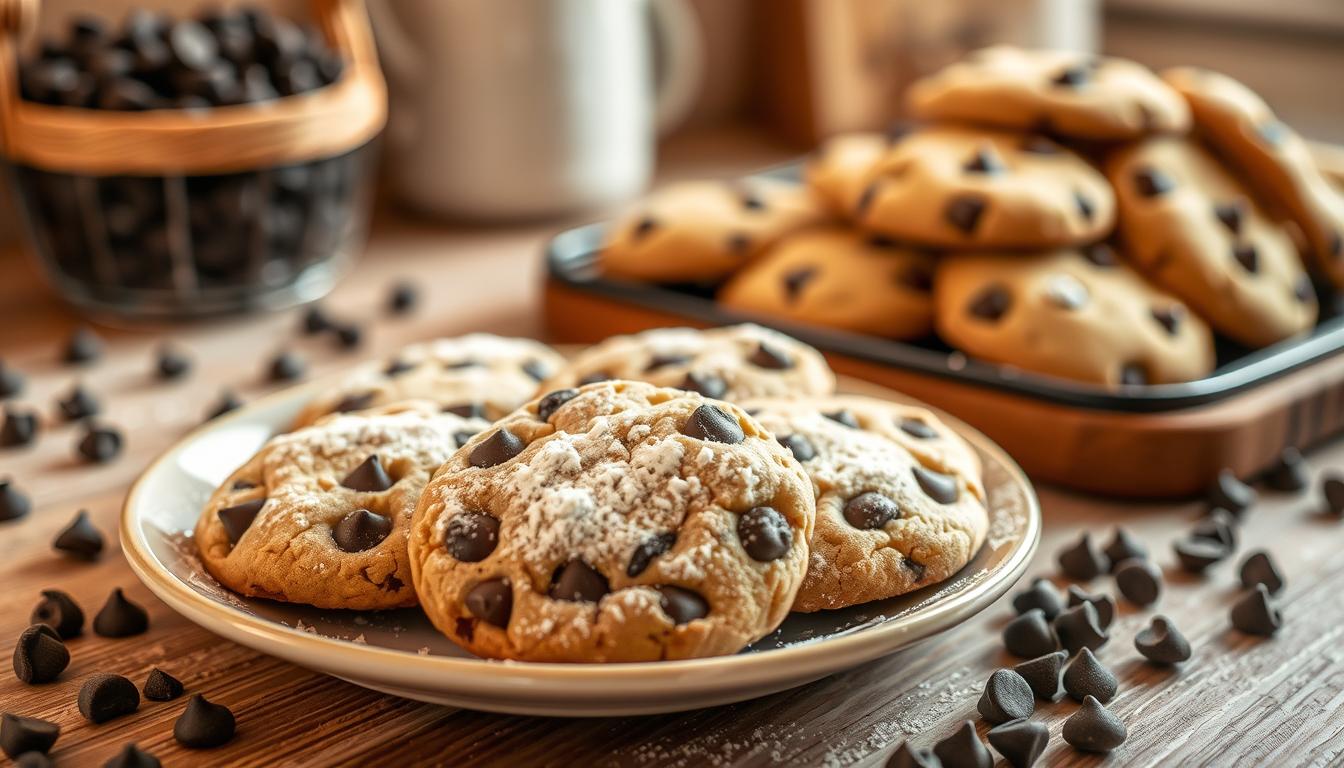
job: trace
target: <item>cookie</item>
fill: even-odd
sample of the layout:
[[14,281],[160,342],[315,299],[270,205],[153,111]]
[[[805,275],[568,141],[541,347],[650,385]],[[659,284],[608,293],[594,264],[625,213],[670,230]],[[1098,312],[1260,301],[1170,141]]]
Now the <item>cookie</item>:
[[195,529],[195,538],[204,567],[224,586],[243,595],[312,605],[320,608],[376,610],[416,604],[405,541],[420,492],[435,470],[466,440],[489,425],[484,420],[437,412],[433,403],[409,403],[370,415],[334,415],[311,427],[275,437],[216,490],[206,504]]
[[1315,294],[1289,234],[1264,214],[1248,190],[1202,147],[1185,138],[1158,137],[1128,146],[1109,157],[1105,170],[1116,190],[1125,255],[1149,280],[1182,300],[1221,333],[1246,346],[1261,347],[1309,330],[1318,316]]
[[1033,249],[1094,242],[1108,234],[1114,223],[1114,196],[1104,177],[1079,156],[1046,138],[1003,132],[950,126],[929,128],[905,135],[878,161],[853,213],[858,227],[899,240],[942,248]]
[[711,398],[730,399],[758,396],[798,396],[828,394],[836,387],[833,374],[818,351],[781,333],[750,323],[710,329],[670,328],[653,329],[636,334],[612,337],[575,355],[566,367],[541,385],[539,392],[555,391],[604,380],[623,379],[694,391]]
[[409,546],[415,583],[426,614],[441,631],[468,650],[484,657],[556,662],[648,661],[732,654],[772,631],[785,617],[804,575],[815,513],[811,485],[790,453],[741,408],[682,391],[622,380],[549,395],[528,404],[477,437],[440,469],[421,497]]
[[988,532],[988,520],[979,459],[960,437],[926,409],[867,398],[843,396],[799,400],[761,399],[744,401],[742,405],[794,455],[811,479],[817,496],[817,516],[808,569],[792,610],[804,612],[839,608],[903,594],[947,579],[961,569],[980,548]]
[[1197,129],[1227,161],[1239,168],[1273,211],[1283,213],[1297,225],[1310,248],[1312,268],[1330,280],[1336,288],[1344,288],[1344,188],[1326,177],[1317,167],[1308,144],[1294,130],[1279,121],[1269,106],[1256,93],[1230,77],[1199,68],[1177,68],[1164,71],[1162,76],[1189,102]]
[[867,184],[867,178],[876,164],[893,142],[892,136],[875,133],[852,133],[834,136],[823,143],[812,155],[805,168],[805,181],[815,194],[836,216],[847,217],[853,212]]
[[968,254],[944,257],[935,276],[936,324],[939,334],[949,343],[971,356],[1042,374],[1112,387],[1179,382],[1200,378],[1212,370],[1214,363],[1213,341],[1207,324],[1177,299],[1147,284],[1138,274],[1118,260],[1111,249],[1101,244],[1081,251],[1063,250],[1033,254]]
[[907,92],[908,107],[915,116],[924,120],[962,122],[1044,133],[1076,140],[1101,141],[1129,140],[1151,133],[1183,133],[1190,128],[1190,111],[1179,95],[1146,67],[1125,59],[1054,50],[1026,50],[1009,46],[996,46],[974,52],[961,61],[913,84]]
[[531,397],[540,381],[554,374],[563,365],[563,358],[548,346],[529,339],[508,338],[479,333],[451,338],[443,338],[407,346],[388,360],[370,363],[354,369],[317,395],[296,417],[294,428],[305,426],[330,413],[358,411],[404,400],[428,400],[436,402],[446,411],[465,416],[482,416],[492,420],[510,412]]
[[599,267],[603,274],[612,278],[664,283],[712,283],[741,267],[782,236],[826,219],[824,210],[805,186],[764,179],[751,179],[735,182],[695,181],[672,184],[643,200],[633,211],[613,224],[599,255]]
[[750,266],[732,278],[717,295],[721,305],[740,311],[889,338],[910,339],[929,335],[933,324],[932,280],[934,261],[929,254],[899,246],[888,240],[837,227],[812,229],[786,238]]

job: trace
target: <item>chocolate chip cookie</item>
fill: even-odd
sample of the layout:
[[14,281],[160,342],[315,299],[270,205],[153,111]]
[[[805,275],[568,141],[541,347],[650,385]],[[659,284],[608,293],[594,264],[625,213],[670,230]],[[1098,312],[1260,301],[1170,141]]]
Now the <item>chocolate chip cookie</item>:
[[295,428],[305,426],[330,413],[358,411],[404,400],[430,400],[438,403],[447,412],[469,417],[476,416],[495,419],[511,411],[532,396],[539,382],[554,374],[563,365],[563,358],[548,346],[529,339],[508,338],[478,333],[452,338],[443,338],[407,346],[389,359],[370,363],[354,369],[317,395],[300,413],[295,422]]
[[947,126],[927,128],[901,137],[878,161],[854,210],[854,220],[861,229],[904,241],[942,248],[1030,249],[1089,243],[1108,235],[1114,222],[1114,195],[1104,177],[1079,156],[1046,138],[988,130]]
[[888,240],[837,227],[817,228],[785,238],[745,270],[733,277],[718,294],[720,303],[735,310],[896,339],[911,339],[929,335],[933,324],[932,278],[935,263],[931,255],[898,245]]
[[940,336],[968,355],[1042,374],[1114,387],[1189,381],[1207,375],[1215,363],[1209,326],[1177,299],[1151,286],[1102,244],[1082,250],[1062,250],[1032,254],[969,254],[949,256],[941,260],[935,280],[936,324]]
[[945,580],[964,566],[981,546],[989,529],[979,459],[963,440],[926,409],[862,397],[842,396],[799,400],[765,399],[743,401],[743,406],[793,454],[810,477],[817,495],[817,518],[807,573],[792,609],[802,612],[833,609],[895,596]]
[[646,661],[731,654],[772,631],[785,617],[804,575],[816,509],[810,484],[791,454],[741,408],[678,390],[623,380],[546,393],[478,436],[441,468],[422,494],[409,546],[415,583],[425,612],[444,634],[470,651],[486,657],[538,661],[591,662]]
[[1313,257],[1310,264],[1338,288],[1344,288],[1344,189],[1321,173],[1306,142],[1294,130],[1278,120],[1269,106],[1254,92],[1230,77],[1199,68],[1177,68],[1164,71],[1163,78],[1189,101],[1198,132],[1209,141],[1225,160],[1237,166],[1264,196],[1264,202],[1291,219],[1301,231]]
[[818,351],[788,336],[751,323],[710,329],[658,328],[631,335],[612,337],[575,355],[564,368],[541,385],[539,392],[547,392],[605,380],[624,379],[694,391],[709,398],[730,399],[758,396],[798,396],[828,394],[835,388],[834,376]]
[[1261,347],[1309,330],[1317,318],[1316,296],[1289,235],[1260,209],[1249,191],[1204,149],[1186,138],[1157,137],[1120,149],[1107,160],[1106,172],[1116,190],[1125,255],[1154,283],[1179,298],[1208,321],[1214,329],[1248,347]]
[[808,185],[819,199],[837,216],[848,217],[854,210],[867,184],[867,177],[894,140],[891,136],[875,133],[852,133],[835,136],[823,143],[813,154],[806,165],[805,178]]
[[749,179],[736,182],[698,181],[675,183],[647,197],[631,212],[613,224],[598,259],[602,273],[613,278],[665,283],[712,283],[744,265],[783,235],[825,220],[825,211],[805,186],[763,179]]
[[1022,49],[1009,46],[995,46],[970,53],[965,59],[913,84],[906,94],[913,115],[925,120],[963,122],[1043,133],[1084,141],[1128,140],[1150,133],[1184,133],[1190,126],[1190,111],[1179,95],[1148,69],[1129,60],[1063,51]]
[[458,449],[460,443],[489,425],[485,420],[437,412],[431,403],[396,406],[375,415],[334,415],[312,426],[273,438],[254,457],[227,478],[206,503],[194,533],[203,565],[221,584],[241,594],[334,609],[386,609],[416,604],[405,546],[412,514],[422,489],[434,471]]

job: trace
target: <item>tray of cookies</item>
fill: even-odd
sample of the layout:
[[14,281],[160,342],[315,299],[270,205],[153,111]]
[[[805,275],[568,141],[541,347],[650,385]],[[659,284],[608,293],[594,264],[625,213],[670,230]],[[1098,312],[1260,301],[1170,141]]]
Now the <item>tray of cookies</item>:
[[1344,429],[1344,322],[1337,311],[1344,282],[1344,164],[1337,148],[1309,143],[1280,121],[1255,93],[1223,75],[1189,67],[1157,73],[1122,59],[997,47],[979,52],[911,87],[906,97],[915,120],[890,133],[836,135],[803,160],[739,180],[674,184],[645,199],[616,221],[581,227],[556,236],[547,250],[546,316],[554,338],[578,342],[665,325],[708,327],[747,320],[779,328],[819,348],[837,371],[895,388],[954,413],[1005,446],[1033,477],[1087,491],[1136,498],[1196,494],[1227,467],[1246,478],[1272,468],[1287,448],[1302,448]]
[[1040,514],[1032,487],[1006,453],[966,424],[880,386],[835,376],[815,349],[773,330],[744,325],[707,331],[661,329],[562,355],[538,342],[479,334],[417,344],[338,377],[289,389],[210,420],[153,463],[131,489],[123,510],[120,533],[129,564],[156,595],[192,621],[245,645],[377,690],[427,701],[501,712],[570,716],[667,712],[741,700],[805,683],[896,650],[963,622],[1004,594],[1025,570],[1039,540]]

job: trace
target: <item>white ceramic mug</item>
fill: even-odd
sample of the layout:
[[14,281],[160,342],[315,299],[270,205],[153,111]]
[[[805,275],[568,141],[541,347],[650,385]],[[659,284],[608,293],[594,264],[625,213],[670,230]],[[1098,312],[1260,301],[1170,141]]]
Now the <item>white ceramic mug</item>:
[[[651,178],[658,134],[684,119],[698,92],[703,67],[700,31],[686,0],[374,0],[370,5],[392,96],[388,141],[391,182],[397,194],[411,206],[428,213],[462,218],[497,219],[549,216],[608,204],[640,194]],[[655,85],[655,53],[660,77]]]

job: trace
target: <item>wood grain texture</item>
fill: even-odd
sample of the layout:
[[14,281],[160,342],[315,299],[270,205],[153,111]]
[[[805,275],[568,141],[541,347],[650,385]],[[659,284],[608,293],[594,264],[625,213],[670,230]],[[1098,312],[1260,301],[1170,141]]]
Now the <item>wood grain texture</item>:
[[[524,335],[538,331],[539,246],[560,223],[510,230],[451,228],[382,215],[368,255],[325,305],[334,314],[369,322],[367,344],[355,355],[341,354],[325,339],[298,338],[296,313],[172,329],[101,330],[109,342],[107,358],[86,370],[59,365],[59,346],[78,320],[38,287],[33,269],[0,253],[0,356],[30,376],[23,402],[40,407],[48,423],[36,447],[0,451],[0,477],[11,474],[37,504],[29,517],[0,527],[0,653],[8,653],[44,587],[68,590],[92,617],[114,585],[151,611],[150,633],[121,641],[87,635],[71,642],[72,664],[56,684],[28,687],[0,668],[0,709],[61,722],[64,729],[53,754],[61,765],[98,765],[132,740],[170,765],[581,765],[618,766],[791,765],[878,766],[904,737],[924,747],[973,715],[982,684],[994,668],[1016,661],[1003,654],[997,634],[1012,612],[1005,602],[927,644],[800,688],[750,702],[670,716],[568,720],[502,716],[425,705],[377,694],[252,652],[196,628],[153,599],[128,571],[113,537],[103,558],[94,565],[64,561],[49,549],[50,540],[83,507],[110,538],[127,485],[149,460],[196,422],[226,384],[248,398],[263,392],[266,359],[284,345],[308,355],[314,377],[419,338],[477,330]],[[1124,607],[1100,656],[1122,680],[1113,709],[1128,725],[1130,740],[1106,761],[1076,752],[1059,739],[1060,726],[1077,705],[1068,700],[1037,708],[1053,733],[1044,765],[1340,765],[1344,755],[1344,523],[1320,515],[1316,488],[1301,497],[1269,493],[1247,519],[1242,548],[1267,548],[1276,556],[1289,581],[1282,600],[1288,624],[1274,640],[1255,640],[1229,630],[1226,611],[1236,596],[1235,561],[1224,562],[1200,580],[1173,571],[1169,541],[1197,517],[1198,504],[1148,505],[1109,503],[1042,488],[1046,534],[1032,574],[1054,574],[1053,554],[1085,529],[1107,536],[1119,520],[1147,543],[1170,577],[1158,610],[1174,619],[1193,644],[1196,658],[1178,670],[1160,670],[1141,662],[1131,638],[1153,612]],[[181,678],[189,689],[234,709],[240,736],[222,749],[192,753],[175,745],[170,728],[186,702],[143,702],[139,713],[93,727],[82,720],[73,702],[80,683],[94,671],[120,672],[139,684],[155,665]],[[89,468],[73,460],[78,428],[52,424],[53,397],[79,378],[104,400],[107,420],[127,430],[127,452],[111,465]],[[699,175],[728,156],[751,168],[772,158],[755,142],[717,138],[673,149],[681,170]],[[150,376],[154,348],[166,338],[188,349],[198,367],[181,383],[159,383]],[[390,282],[408,275],[424,280],[422,309],[410,318],[385,318],[381,308]],[[1344,466],[1344,445],[1334,442],[1310,455],[1317,471]],[[1099,579],[1089,588],[1111,590],[1110,579]]]

